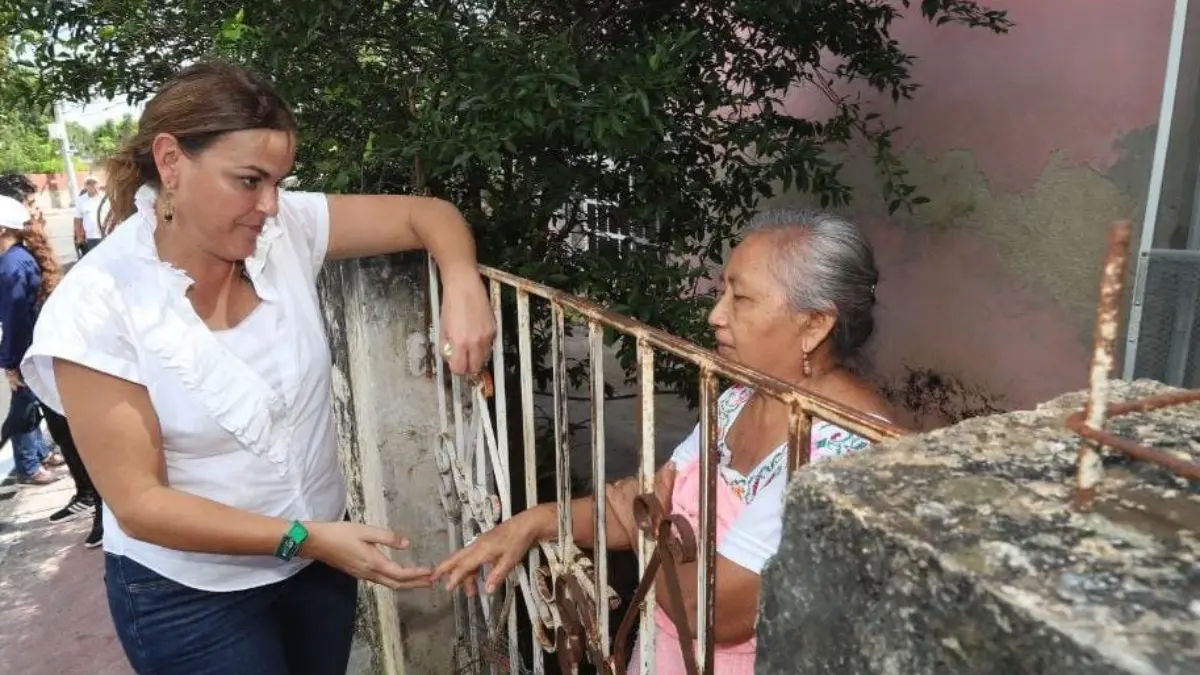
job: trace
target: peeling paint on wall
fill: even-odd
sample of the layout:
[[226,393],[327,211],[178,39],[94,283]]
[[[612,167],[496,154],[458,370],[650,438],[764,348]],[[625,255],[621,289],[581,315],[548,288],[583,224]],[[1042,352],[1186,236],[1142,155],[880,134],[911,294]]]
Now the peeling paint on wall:
[[[988,5],[1008,11],[1017,25],[1010,34],[998,36],[959,27],[936,27],[913,17],[897,23],[894,37],[917,58],[912,74],[921,87],[910,102],[870,102],[901,130],[896,138],[913,183],[931,202],[909,215],[888,216],[866,148],[852,148],[841,157],[856,200],[845,212],[860,223],[874,242],[881,271],[876,337],[869,348],[873,371],[881,383],[895,391],[904,389],[909,372],[928,372],[1012,408],[1028,407],[1083,384],[1107,226],[1115,219],[1139,217],[1144,206],[1171,24],[1172,4],[1119,0],[1096,4],[1087,0],[991,0]],[[791,112],[821,119],[830,106],[816,94],[800,91],[788,101]],[[790,194],[778,202],[803,200]]]

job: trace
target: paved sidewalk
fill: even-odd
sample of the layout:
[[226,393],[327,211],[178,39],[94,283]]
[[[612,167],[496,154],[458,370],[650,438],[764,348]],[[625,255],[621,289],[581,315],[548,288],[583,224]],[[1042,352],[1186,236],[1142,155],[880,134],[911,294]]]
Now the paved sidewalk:
[[[66,523],[50,524],[49,515],[66,504],[73,492],[73,483],[64,469],[59,469],[63,479],[49,486],[16,488],[14,497],[2,498],[11,488],[0,488],[0,673],[16,675],[133,675],[113,630],[103,586],[103,554],[100,548],[88,550],[82,545],[91,525],[91,515]],[[75,260],[71,210],[47,211],[49,235],[62,263],[69,267]],[[0,476],[7,475],[12,465],[11,443],[0,448]],[[8,387],[0,387],[0,410],[8,409]]]
[[64,479],[46,487],[20,487],[15,497],[0,502],[0,672],[21,675],[133,675],[116,638],[109,615],[103,585],[103,552],[99,549],[86,549],[82,543],[91,526],[90,515],[67,523],[51,524],[46,518],[67,502],[73,492],[73,483],[63,470]]

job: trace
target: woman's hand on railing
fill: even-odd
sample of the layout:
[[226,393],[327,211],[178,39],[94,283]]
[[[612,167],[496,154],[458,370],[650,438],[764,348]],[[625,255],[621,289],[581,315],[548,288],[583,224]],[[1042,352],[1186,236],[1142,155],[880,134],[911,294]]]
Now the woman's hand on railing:
[[443,276],[443,297],[441,311],[441,322],[440,349],[452,372],[459,374],[477,373],[489,360],[496,331],[495,320],[491,305],[478,271],[474,268],[461,268],[456,271],[444,271]]
[[449,558],[436,567],[432,575],[432,582],[437,583],[445,579],[445,590],[452,591],[461,586],[468,596],[473,596],[477,589],[472,577],[486,565],[491,566],[485,582],[485,593],[492,594],[503,583],[510,573],[542,536],[546,524],[542,522],[547,513],[544,509],[534,508],[519,514],[481,535],[469,545],[457,551]]
[[309,534],[300,551],[301,556],[317,560],[362,580],[374,582],[396,590],[426,588],[432,586],[431,571],[428,567],[405,567],[395,562],[380,549],[380,545],[399,550],[408,548],[409,541],[389,529],[349,522],[315,522],[306,524]]

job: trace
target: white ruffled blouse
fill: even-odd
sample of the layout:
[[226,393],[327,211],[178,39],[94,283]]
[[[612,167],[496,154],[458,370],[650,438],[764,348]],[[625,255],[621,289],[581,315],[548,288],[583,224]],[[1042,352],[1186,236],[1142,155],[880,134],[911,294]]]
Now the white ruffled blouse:
[[[330,356],[315,285],[328,246],[329,214],[326,196],[318,193],[281,192],[279,214],[267,221],[253,256],[246,261],[246,270],[263,304],[246,320],[228,331],[212,332],[195,312],[186,294],[193,282],[185,272],[159,259],[155,242],[154,191],[144,186],[137,194],[137,211],[67,274],[42,309],[22,370],[31,389],[52,409],[63,411],[53,372],[53,359],[67,360],[146,387],[158,418],[170,486],[251,512],[299,520],[339,520],[345,512],[346,492],[337,452],[332,415]],[[308,561],[281,562],[270,556],[230,556],[170,550],[127,536],[107,508],[105,512],[105,551],[130,558],[179,583],[202,590],[225,591],[255,587],[282,580],[302,569]]]

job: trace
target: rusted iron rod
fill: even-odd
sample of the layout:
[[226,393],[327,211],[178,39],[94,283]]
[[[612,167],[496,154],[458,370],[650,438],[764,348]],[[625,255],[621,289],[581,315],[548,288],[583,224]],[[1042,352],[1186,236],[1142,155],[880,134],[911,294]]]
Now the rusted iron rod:
[[526,293],[543,298],[621,332],[676,357],[706,368],[715,375],[729,378],[751,385],[759,392],[786,403],[798,403],[810,414],[874,441],[878,441],[906,434],[907,430],[840,404],[804,391],[800,385],[790,383],[723,358],[684,339],[604,308],[590,301],[494,268],[481,266],[480,271],[485,276],[512,286]]
[[[1085,411],[1079,411],[1068,417],[1065,423],[1068,427],[1085,438],[1105,447],[1109,447],[1136,459],[1157,465],[1189,480],[1200,481],[1200,464],[1182,459],[1162,450],[1147,447],[1130,440],[1090,426],[1087,422]],[[1200,391],[1186,391],[1109,405],[1106,409],[1106,414],[1109,419],[1123,415],[1200,402]]]
[[811,444],[812,416],[802,409],[799,405],[793,404],[789,417],[789,446],[788,469],[790,473],[807,465],[811,460]]
[[[1089,376],[1088,400],[1084,416],[1089,427],[1100,431],[1104,427],[1109,389],[1109,378],[1114,362],[1115,341],[1119,326],[1122,295],[1129,245],[1132,234],[1132,224],[1127,220],[1114,222],[1110,229],[1100,287],[1094,338],[1094,346]],[[1103,468],[1099,449],[1091,439],[1080,445],[1077,460],[1075,502],[1082,510],[1088,508],[1103,477]]]

